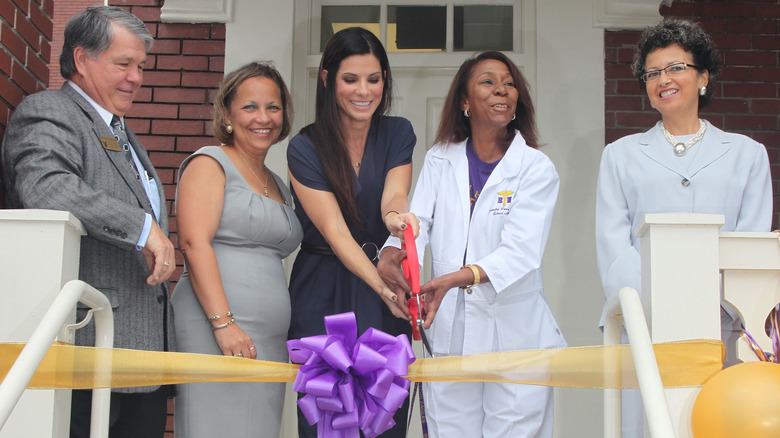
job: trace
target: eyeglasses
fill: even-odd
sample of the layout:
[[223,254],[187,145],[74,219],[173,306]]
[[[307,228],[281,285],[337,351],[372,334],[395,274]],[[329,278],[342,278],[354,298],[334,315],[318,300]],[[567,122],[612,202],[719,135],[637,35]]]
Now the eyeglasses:
[[668,66],[662,69],[646,71],[640,78],[645,82],[652,82],[658,80],[660,77],[662,72],[666,72],[667,76],[674,76],[682,74],[688,66],[699,70],[700,67],[692,64],[688,64],[683,62],[679,62]]

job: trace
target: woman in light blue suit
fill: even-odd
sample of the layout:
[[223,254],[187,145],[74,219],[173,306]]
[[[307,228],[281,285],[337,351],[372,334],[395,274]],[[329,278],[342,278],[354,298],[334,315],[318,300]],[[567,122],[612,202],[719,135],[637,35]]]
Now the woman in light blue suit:
[[[712,101],[713,83],[720,70],[721,62],[710,39],[700,26],[688,21],[668,19],[644,31],[636,48],[632,69],[642,88],[646,90],[650,103],[661,115],[661,120],[647,132],[624,137],[606,147],[602,156],[597,189],[596,230],[598,265],[607,301],[622,287],[629,286],[641,291],[638,225],[647,213],[712,213],[726,216],[722,231],[770,231],[772,215],[772,191],[768,157],[765,146],[743,135],[725,132],[698,117],[699,109]],[[724,340],[737,334],[741,326],[727,311],[721,311]],[[639,410],[636,434],[626,431],[631,422],[624,417],[624,436],[641,436],[641,410]]]

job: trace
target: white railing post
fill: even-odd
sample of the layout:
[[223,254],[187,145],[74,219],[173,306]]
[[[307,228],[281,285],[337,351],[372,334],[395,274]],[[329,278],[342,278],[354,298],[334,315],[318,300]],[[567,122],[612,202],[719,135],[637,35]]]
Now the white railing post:
[[[78,278],[81,237],[86,233],[80,221],[67,211],[30,210],[0,210],[0,265],[4,269],[0,279],[0,307],[3,311],[3,316],[0,320],[0,342],[26,342],[29,338],[66,282]],[[22,436],[33,436],[37,438],[68,438],[69,431],[71,390],[31,390],[25,392],[5,426],[0,432],[0,438],[14,438]],[[67,320],[71,324],[75,318],[75,307]],[[71,343],[72,339],[58,338]]]
[[[647,214],[637,233],[641,239],[642,281],[642,303],[653,343],[695,339],[720,339],[719,229],[725,221],[722,215],[693,214]],[[699,388],[669,388],[665,390],[677,437],[684,438],[690,436],[690,412]]]

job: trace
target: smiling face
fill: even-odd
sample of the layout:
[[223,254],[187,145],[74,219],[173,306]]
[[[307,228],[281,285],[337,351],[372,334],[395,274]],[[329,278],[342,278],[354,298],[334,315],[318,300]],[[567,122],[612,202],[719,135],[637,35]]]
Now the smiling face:
[[[370,122],[372,116],[381,102],[384,88],[384,75],[377,57],[370,53],[361,55],[353,55],[343,59],[336,74],[335,82],[336,86],[335,95],[343,119],[355,122]],[[325,81],[327,70],[323,70],[321,80]]]
[[144,42],[123,26],[112,24],[113,41],[110,47],[95,58],[91,57],[83,47],[77,47],[74,51],[74,59],[77,72],[71,79],[88,95],[103,108],[118,116],[124,116],[131,107],[134,98],[143,81],[143,70],[147,56]]
[[[663,71],[658,79],[646,83],[646,91],[653,107],[661,113],[663,117],[692,117],[698,115],[699,89],[707,84],[709,75],[707,71],[701,72],[694,68],[689,67],[679,74],[670,76]],[[664,69],[673,64],[683,62],[689,64],[695,64],[692,54],[675,44],[664,48],[657,49],[648,53],[645,62],[645,71]]]
[[518,92],[515,86],[513,77],[507,66],[502,61],[487,59],[478,63],[474,68],[468,83],[462,109],[470,112],[470,122],[472,130],[487,129],[505,129],[514,116],[518,98]]
[[233,145],[252,155],[265,152],[279,139],[283,118],[283,108],[280,90],[274,81],[266,77],[253,77],[246,80],[237,87],[236,93],[228,108],[229,113],[225,119],[233,126]]

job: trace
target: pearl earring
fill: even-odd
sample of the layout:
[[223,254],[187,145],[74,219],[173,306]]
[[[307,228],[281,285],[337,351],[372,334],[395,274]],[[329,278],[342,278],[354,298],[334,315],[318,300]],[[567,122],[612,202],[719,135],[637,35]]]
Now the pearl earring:
[[469,118],[470,116],[470,112],[468,110],[464,110],[463,113],[466,118]]
[[226,132],[229,134],[231,134],[233,132],[233,128],[232,124],[228,123],[225,127]]
[[699,91],[699,95],[702,96],[704,96],[706,94],[707,88],[706,86],[702,86]]

